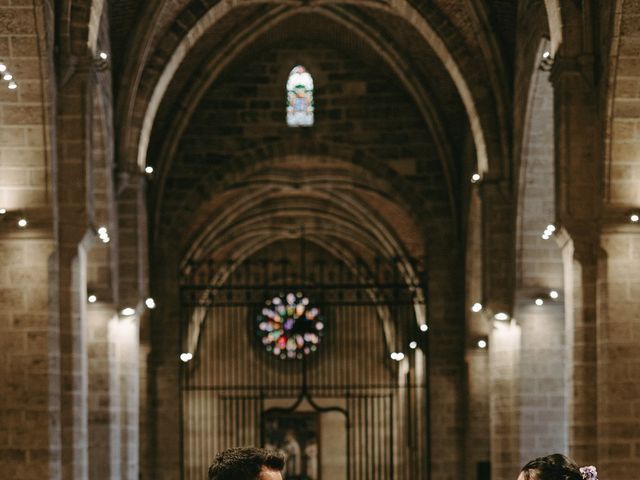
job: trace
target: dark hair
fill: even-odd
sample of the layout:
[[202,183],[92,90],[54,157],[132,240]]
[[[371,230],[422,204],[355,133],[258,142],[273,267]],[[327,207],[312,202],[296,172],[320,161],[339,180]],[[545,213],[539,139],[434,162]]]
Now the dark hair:
[[208,471],[208,476],[209,480],[256,480],[261,472],[263,466],[276,471],[281,471],[284,467],[284,457],[277,452],[258,448],[248,447],[228,449],[217,454],[213,462]]
[[527,463],[522,469],[525,480],[582,480],[582,475],[578,466],[572,460],[561,454],[554,454],[537,458]]

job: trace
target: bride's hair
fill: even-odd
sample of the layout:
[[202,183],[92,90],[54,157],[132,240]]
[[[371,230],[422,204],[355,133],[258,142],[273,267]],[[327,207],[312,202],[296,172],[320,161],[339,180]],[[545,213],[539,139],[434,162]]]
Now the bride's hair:
[[553,454],[543,457],[537,458],[527,463],[522,469],[525,480],[583,480],[580,469],[572,460],[561,454]]

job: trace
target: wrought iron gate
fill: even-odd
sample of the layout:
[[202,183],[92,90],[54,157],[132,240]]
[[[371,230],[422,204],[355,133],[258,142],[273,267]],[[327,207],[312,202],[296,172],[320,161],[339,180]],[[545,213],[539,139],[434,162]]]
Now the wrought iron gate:
[[[319,471],[317,480],[403,479],[428,478],[428,411],[426,335],[417,328],[416,309],[425,309],[416,285],[409,285],[400,277],[396,262],[378,263],[379,270],[360,266],[350,268],[342,262],[313,261],[304,273],[287,271],[293,264],[286,259],[276,262],[266,260],[246,261],[239,266],[208,263],[190,267],[181,287],[182,319],[182,348],[193,353],[193,359],[182,366],[181,379],[183,479],[201,479],[216,452],[232,446],[247,445],[265,445],[265,420],[273,413],[312,413],[319,418]],[[255,315],[264,304],[264,299],[288,291],[300,291],[317,302],[327,320],[327,331],[318,351],[302,359],[281,359],[266,352],[255,334]],[[389,358],[393,351],[403,352],[405,359],[401,362]]]

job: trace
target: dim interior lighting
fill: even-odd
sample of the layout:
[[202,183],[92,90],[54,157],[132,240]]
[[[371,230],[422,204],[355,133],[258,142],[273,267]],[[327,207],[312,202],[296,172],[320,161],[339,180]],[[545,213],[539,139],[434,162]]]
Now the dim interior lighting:
[[107,53],[103,52],[100,52],[99,55],[100,58],[104,60],[106,60],[108,57]]
[[636,213],[634,213],[629,216],[631,222],[636,223],[640,222],[640,214]]
[[89,295],[87,300],[88,300],[89,303],[94,303],[98,300],[97,299],[96,295],[92,294],[90,295]]
[[417,347],[417,343],[416,341],[412,341],[409,343],[409,347],[412,349],[416,349]]
[[485,349],[487,346],[487,341],[483,339],[479,339],[481,340],[478,340],[477,345],[480,349]]
[[544,300],[540,298],[538,298],[535,300],[535,304],[538,306],[542,306],[544,304]]
[[156,304],[153,298],[150,297],[145,300],[145,305],[146,305],[148,309],[154,309],[156,306]]
[[420,329],[423,333],[424,332],[428,331],[428,327],[429,328],[427,324],[422,324],[421,326],[420,324]]
[[127,307],[122,310],[121,313],[124,316],[132,316],[135,314],[135,310],[133,308]]
[[110,239],[107,228],[103,226],[102,226],[98,229],[98,233],[99,237],[104,244],[109,243]]
[[4,63],[0,63],[0,73],[1,73],[5,72],[7,68],[5,64]]
[[548,224],[544,232],[541,237],[542,239],[547,240],[551,237],[556,230],[556,229],[555,225],[552,224]]
[[498,312],[500,313],[496,313],[494,317],[496,320],[503,321],[509,320],[509,315],[503,312]]
[[23,228],[27,226],[28,225],[28,221],[24,218],[20,218],[17,223],[19,227]]
[[0,208],[0,215],[3,215],[7,213],[7,210],[4,208]]
[[474,173],[471,177],[471,182],[474,183],[478,183],[476,182],[480,181],[481,177],[479,173]]
[[152,174],[154,171],[153,167],[151,166],[146,166],[144,170],[146,174]]
[[10,81],[12,82],[9,82],[8,87],[9,89],[13,90],[17,89],[17,85],[14,81]]
[[549,294],[549,297],[553,299],[557,299],[559,297],[559,293],[557,291],[553,290],[551,290]]
[[477,302],[473,304],[473,305],[471,308],[472,312],[477,313],[481,311],[483,307],[481,303]]
[[193,357],[192,353],[189,352],[185,352],[180,355],[180,360],[185,363],[189,362]]
[[546,59],[550,57],[550,53],[549,51],[545,51],[542,56],[545,60]]

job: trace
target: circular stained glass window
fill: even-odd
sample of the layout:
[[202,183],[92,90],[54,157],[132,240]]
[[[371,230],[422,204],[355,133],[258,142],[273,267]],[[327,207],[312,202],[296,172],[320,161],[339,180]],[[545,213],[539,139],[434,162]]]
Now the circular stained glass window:
[[321,341],[325,327],[325,322],[318,308],[311,303],[309,299],[301,292],[284,294],[268,299],[256,318],[256,328],[258,337],[269,353],[282,359],[300,359],[316,351]]

